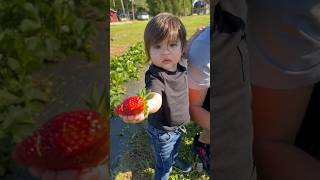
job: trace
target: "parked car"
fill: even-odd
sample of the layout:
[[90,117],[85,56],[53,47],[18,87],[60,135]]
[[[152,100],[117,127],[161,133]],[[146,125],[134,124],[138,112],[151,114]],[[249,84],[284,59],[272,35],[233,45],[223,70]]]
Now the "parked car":
[[126,14],[122,13],[121,12],[118,16],[119,20],[121,21],[125,21],[129,20],[128,16]]
[[140,20],[149,20],[150,18],[149,14],[146,12],[138,12],[136,16],[137,19]]

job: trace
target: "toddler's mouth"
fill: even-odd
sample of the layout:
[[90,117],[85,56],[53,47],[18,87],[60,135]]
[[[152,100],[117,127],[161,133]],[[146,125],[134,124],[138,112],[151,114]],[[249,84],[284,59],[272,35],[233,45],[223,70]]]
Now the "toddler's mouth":
[[172,61],[169,59],[166,59],[162,60],[162,63],[170,63]]

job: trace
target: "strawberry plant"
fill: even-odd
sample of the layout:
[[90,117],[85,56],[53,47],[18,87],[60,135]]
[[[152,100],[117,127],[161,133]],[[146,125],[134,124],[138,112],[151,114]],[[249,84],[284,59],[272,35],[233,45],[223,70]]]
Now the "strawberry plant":
[[36,87],[39,82],[32,78],[32,74],[48,61],[54,62],[58,62],[64,59],[72,53],[82,53],[89,58],[96,58],[96,53],[90,42],[90,38],[95,35],[94,22],[98,19],[105,16],[105,11],[108,3],[96,0],[82,0],[78,1],[70,0],[49,0],[45,1],[37,0],[12,0],[8,1],[0,1],[0,118],[0,176],[13,171],[10,156],[12,149],[16,143],[33,132],[36,128],[35,117],[37,113],[41,112],[44,104],[48,98],[48,94]]

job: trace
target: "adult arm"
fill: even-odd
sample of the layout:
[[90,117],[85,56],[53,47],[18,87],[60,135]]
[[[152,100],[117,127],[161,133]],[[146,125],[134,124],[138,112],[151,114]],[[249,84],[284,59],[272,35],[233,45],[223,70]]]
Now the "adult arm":
[[254,86],[252,87],[253,99],[253,106],[254,142],[254,147],[253,151],[257,167],[258,177],[259,180],[284,180],[288,179],[292,180],[311,179],[309,180],[320,179],[320,162],[309,155],[294,145],[295,138],[304,116],[312,91],[313,87],[309,86],[301,88],[288,90],[275,90]]
[[203,128],[207,130],[210,130],[210,112],[203,108],[202,105],[205,99],[208,90],[207,88],[203,89],[193,89],[189,88],[189,107],[191,118],[194,121]]

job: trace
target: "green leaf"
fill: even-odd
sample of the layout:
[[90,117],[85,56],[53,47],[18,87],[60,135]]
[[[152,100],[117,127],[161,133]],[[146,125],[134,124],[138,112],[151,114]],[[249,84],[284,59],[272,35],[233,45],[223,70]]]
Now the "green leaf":
[[25,61],[24,66],[26,72],[29,73],[33,72],[41,67],[42,63],[43,63],[41,59],[38,57],[31,55],[31,52],[27,52],[23,54],[23,57],[25,57]]
[[5,35],[5,32],[0,32],[0,40],[1,42],[4,37]]
[[26,101],[35,100],[46,101],[47,99],[46,95],[41,91],[37,89],[33,88],[28,89],[26,92],[25,90],[25,94],[24,96]]
[[39,37],[35,36],[27,38],[25,40],[26,45],[28,50],[36,50],[41,44],[41,39]]
[[60,48],[60,42],[54,37],[48,37],[50,38],[46,38],[45,41],[46,47],[53,52],[59,50]]
[[28,32],[39,29],[41,27],[40,23],[34,21],[30,19],[24,19],[21,23],[19,29],[20,27],[20,30],[24,32]]
[[14,103],[18,101],[20,99],[17,96],[3,89],[0,89],[0,107],[4,105],[9,105]]
[[16,59],[9,57],[8,60],[8,65],[13,71],[17,71],[20,67],[20,65],[18,61]]
[[6,115],[3,120],[4,120],[2,124],[2,126],[5,130],[6,129],[13,125],[20,119],[25,118],[26,114],[26,113],[23,108],[22,108],[18,106],[10,106],[8,109],[8,111]]
[[6,169],[2,163],[0,165],[0,177],[5,175]]
[[21,124],[16,126],[11,129],[11,132],[13,136],[13,141],[16,143],[20,142],[22,140],[26,137],[30,135],[32,135],[32,133],[33,133],[35,129],[34,125],[26,124]]
[[34,4],[32,4],[28,2],[26,4],[25,2],[24,9],[30,12],[34,12],[35,11],[35,7],[32,5]]
[[61,28],[62,31],[67,33],[70,32],[70,29],[68,25],[63,25]]
[[30,107],[32,113],[37,113],[43,110],[44,103],[39,101],[32,101],[28,103],[28,107]]
[[[0,130],[0,142],[2,138],[3,140],[4,136],[5,138],[6,136],[3,130],[2,129],[1,127]],[[0,122],[1,122],[1,121],[0,120]]]
[[77,18],[74,23],[74,27],[78,33],[81,33],[86,25],[86,23],[83,19]]

